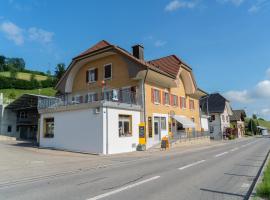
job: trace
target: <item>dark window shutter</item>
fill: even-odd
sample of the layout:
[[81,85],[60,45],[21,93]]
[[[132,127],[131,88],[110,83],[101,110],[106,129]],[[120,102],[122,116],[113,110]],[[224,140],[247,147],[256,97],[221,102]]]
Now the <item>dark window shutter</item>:
[[88,100],[88,95],[89,94],[85,95],[85,101],[87,104]]
[[88,84],[89,80],[89,71],[86,71],[86,81]]
[[96,67],[95,72],[95,81],[99,80],[98,79],[98,69]]

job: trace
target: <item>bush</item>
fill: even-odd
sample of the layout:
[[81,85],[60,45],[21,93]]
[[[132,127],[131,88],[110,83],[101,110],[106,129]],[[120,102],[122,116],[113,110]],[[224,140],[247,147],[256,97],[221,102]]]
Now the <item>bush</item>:
[[55,79],[51,78],[49,78],[46,80],[41,81],[37,81],[36,79],[31,78],[31,80],[30,81],[17,79],[10,78],[6,77],[1,77],[0,75],[0,89],[12,89],[10,88],[19,89],[36,89],[41,88],[54,87],[56,83]]

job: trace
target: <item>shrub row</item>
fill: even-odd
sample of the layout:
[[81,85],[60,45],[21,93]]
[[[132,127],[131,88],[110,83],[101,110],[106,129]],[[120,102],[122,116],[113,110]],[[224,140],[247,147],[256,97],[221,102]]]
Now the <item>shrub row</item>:
[[52,78],[48,78],[47,80],[39,81],[35,80],[26,81],[28,80],[23,80],[15,79],[7,77],[1,77],[0,75],[0,89],[12,89],[10,88],[19,89],[36,89],[41,88],[54,87],[56,83],[56,80]]

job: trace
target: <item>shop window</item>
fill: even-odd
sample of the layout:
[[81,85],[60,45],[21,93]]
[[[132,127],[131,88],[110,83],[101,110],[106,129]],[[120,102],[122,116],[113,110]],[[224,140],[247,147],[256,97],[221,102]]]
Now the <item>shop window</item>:
[[45,118],[44,121],[44,137],[47,138],[53,138],[54,136],[54,118]]
[[128,137],[132,136],[132,127],[131,129],[132,123],[132,117],[129,115],[119,115],[119,137]]
[[166,130],[166,118],[165,117],[161,117],[161,128],[162,130]]

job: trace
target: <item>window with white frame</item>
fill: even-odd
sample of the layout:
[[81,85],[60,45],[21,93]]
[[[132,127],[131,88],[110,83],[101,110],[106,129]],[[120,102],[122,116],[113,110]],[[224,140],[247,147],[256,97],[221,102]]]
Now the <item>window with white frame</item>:
[[178,99],[177,95],[172,95],[172,106],[178,106]]
[[88,93],[86,96],[87,102],[94,102],[98,100],[98,94],[96,93]]
[[160,91],[161,90],[154,89],[154,103],[160,103],[161,102]]
[[170,93],[166,92],[164,94],[165,105],[170,105],[170,101],[169,94]]
[[166,130],[166,117],[161,117],[161,128],[162,130]]
[[119,137],[128,137],[132,136],[132,116],[130,115],[119,115]]
[[88,72],[88,82],[91,83],[96,82],[98,79],[98,69],[96,68],[94,69],[89,69]]
[[21,111],[20,114],[20,118],[22,119],[26,119],[27,117],[27,113],[25,111]]
[[108,64],[104,65],[104,79],[111,79],[112,77],[112,64]]
[[185,97],[181,97],[181,108],[185,109],[186,107],[186,98]]

